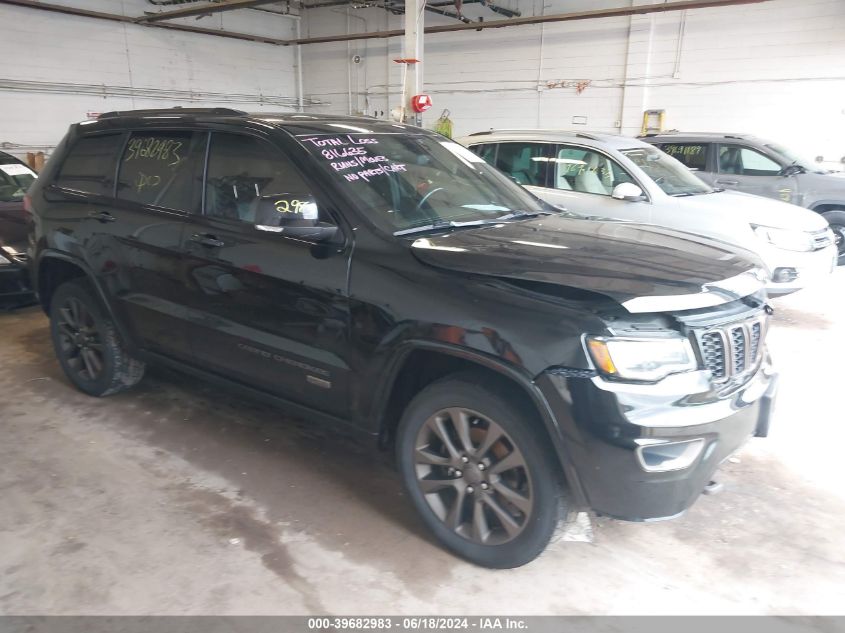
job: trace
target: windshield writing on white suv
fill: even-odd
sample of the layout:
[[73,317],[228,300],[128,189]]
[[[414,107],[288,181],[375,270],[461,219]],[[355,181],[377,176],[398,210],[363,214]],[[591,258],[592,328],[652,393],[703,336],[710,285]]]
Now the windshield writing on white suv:
[[511,214],[547,212],[549,208],[467,149],[453,142],[428,135],[371,133],[348,134],[321,134],[299,135],[298,140],[315,156],[376,224],[390,233],[423,226],[490,220]]
[[677,160],[655,148],[635,148],[620,151],[633,162],[668,195],[676,196],[685,195],[695,195],[711,193],[713,189],[693,174],[690,170]]

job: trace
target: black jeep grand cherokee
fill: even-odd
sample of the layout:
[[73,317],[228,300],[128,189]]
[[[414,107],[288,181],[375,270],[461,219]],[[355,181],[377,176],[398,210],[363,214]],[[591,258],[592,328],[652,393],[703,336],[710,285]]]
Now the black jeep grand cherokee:
[[423,521],[449,549],[483,566],[508,567],[524,564],[544,550],[563,511],[587,509],[623,519],[646,520],[677,515],[693,503],[720,463],[752,434],[765,435],[776,384],[764,347],[768,309],[753,256],[695,236],[631,223],[580,219],[545,205],[463,147],[422,129],[366,119],[295,114],[249,115],[227,109],[107,113],[96,121],[74,124],[31,190],[33,281],[50,320],[56,353],[71,382],[93,396],[112,394],[140,381],[146,362],[164,362],[278,401],[297,414],[349,424],[395,450],[402,479]]

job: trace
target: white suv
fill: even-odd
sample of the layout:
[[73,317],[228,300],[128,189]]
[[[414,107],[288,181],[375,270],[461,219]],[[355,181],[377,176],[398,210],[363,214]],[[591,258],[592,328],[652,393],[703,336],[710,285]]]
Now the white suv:
[[767,290],[771,296],[787,294],[803,288],[814,279],[828,275],[836,264],[837,256],[833,235],[826,220],[816,213],[797,206],[752,195],[712,188],[679,162],[651,145],[632,138],[608,134],[547,130],[482,132],[460,139],[461,143],[548,202],[581,215],[627,220],[664,226],[726,241],[757,253],[768,267],[771,277]]

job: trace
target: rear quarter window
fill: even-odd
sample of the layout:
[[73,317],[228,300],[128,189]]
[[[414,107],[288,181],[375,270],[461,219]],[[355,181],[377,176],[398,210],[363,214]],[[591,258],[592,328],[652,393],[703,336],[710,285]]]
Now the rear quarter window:
[[71,147],[61,165],[55,184],[66,189],[99,195],[112,196],[114,187],[114,178],[117,156],[123,146],[124,133],[114,133],[79,138]]
[[695,170],[706,171],[706,167],[707,145],[699,143],[666,143],[658,146],[662,151],[668,154],[689,168]]

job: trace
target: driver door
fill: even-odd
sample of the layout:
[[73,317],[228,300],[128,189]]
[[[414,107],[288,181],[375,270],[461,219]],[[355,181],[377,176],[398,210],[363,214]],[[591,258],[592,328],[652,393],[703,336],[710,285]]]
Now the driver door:
[[627,182],[638,184],[629,173],[610,157],[594,149],[575,145],[555,145],[549,160],[548,188],[535,190],[536,194],[548,202],[565,208],[577,214],[641,222],[652,222],[652,205],[645,201],[636,202],[616,199],[611,196],[615,186]]
[[714,183],[716,187],[777,199],[787,202],[794,202],[798,200],[797,177],[780,175],[782,167],[778,162],[758,151],[749,147],[736,144],[723,144],[718,146],[717,161],[718,173]]
[[349,367],[346,360],[349,333],[346,279],[350,248],[340,239],[337,243],[315,242],[302,237],[289,237],[277,229],[288,220],[284,217],[268,218],[275,208],[281,216],[304,199],[318,200],[311,204],[328,223],[333,221],[291,159],[275,146],[256,136],[212,131],[206,172],[203,214],[194,216],[185,230],[184,249],[186,255],[185,294],[192,351],[198,365],[207,370],[286,399],[327,413],[342,414],[347,410]]

